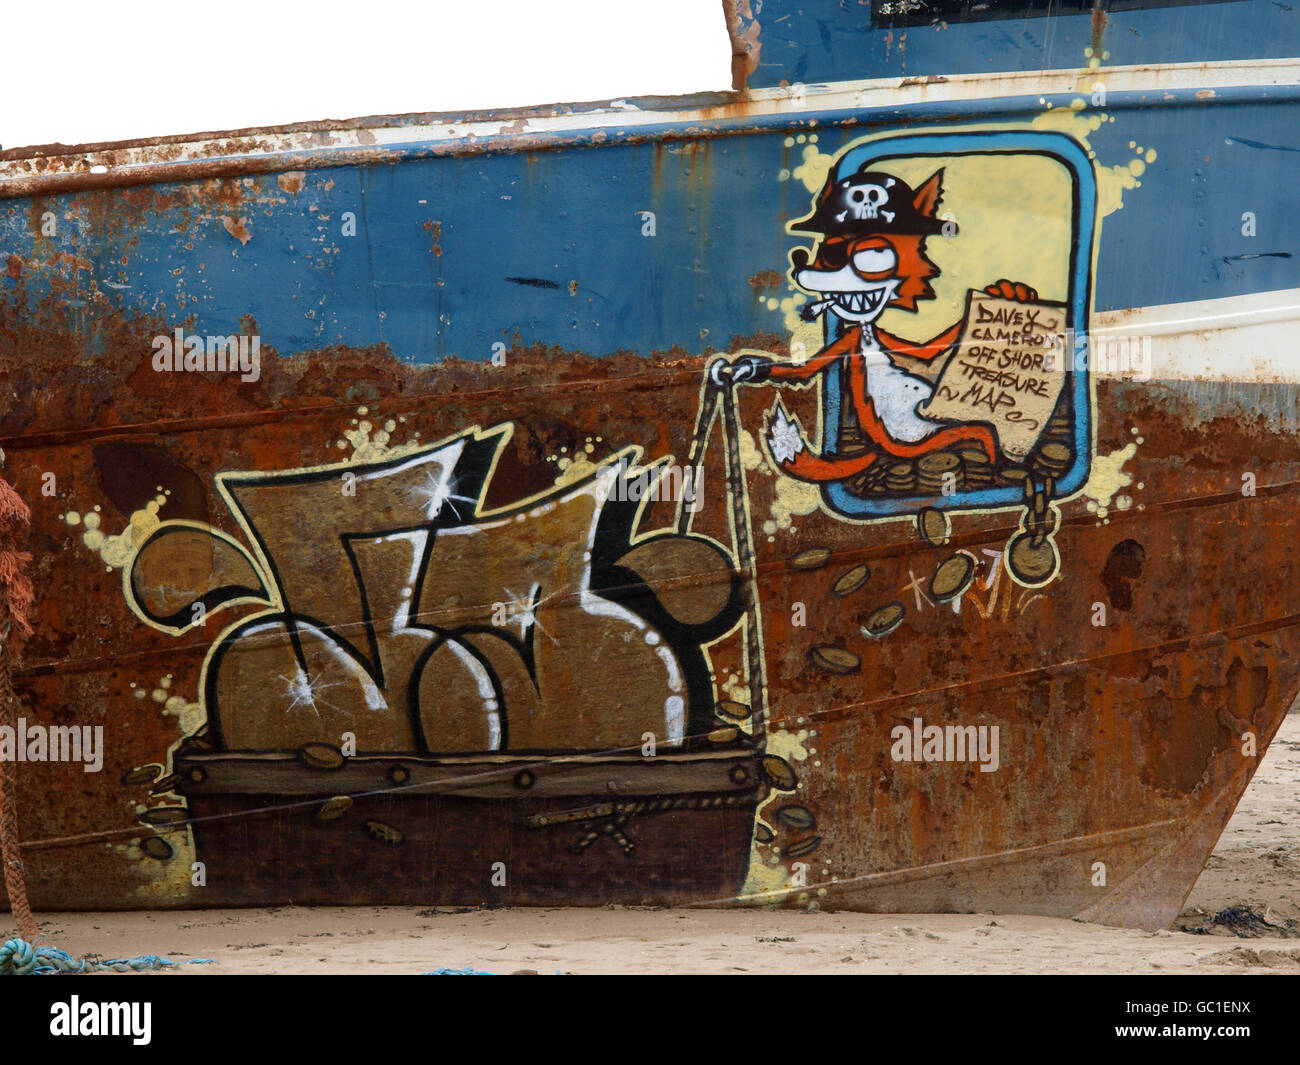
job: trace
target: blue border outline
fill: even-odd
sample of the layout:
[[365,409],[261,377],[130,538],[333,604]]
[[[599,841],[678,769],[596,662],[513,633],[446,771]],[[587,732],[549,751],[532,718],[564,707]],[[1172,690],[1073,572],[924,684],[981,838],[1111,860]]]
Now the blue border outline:
[[[1090,470],[1092,433],[1091,383],[1086,358],[1092,256],[1096,210],[1096,182],[1091,162],[1076,141],[1061,133],[1044,131],[991,131],[890,136],[847,151],[836,164],[835,173],[856,171],[862,163],[907,157],[987,153],[1046,155],[1058,159],[1072,174],[1075,210],[1070,291],[1067,300],[1075,330],[1074,366],[1066,370],[1071,373],[1075,414],[1074,463],[1057,484],[1056,496],[1070,496],[1085,483]],[[916,495],[882,500],[863,499],[848,492],[843,482],[823,486],[823,499],[836,514],[850,518],[881,517],[916,512],[921,506],[941,500],[944,510],[1017,506],[1023,502],[1023,489],[1017,486],[962,492],[949,496]],[[834,455],[840,412],[840,382],[833,366],[822,374],[822,453]]]

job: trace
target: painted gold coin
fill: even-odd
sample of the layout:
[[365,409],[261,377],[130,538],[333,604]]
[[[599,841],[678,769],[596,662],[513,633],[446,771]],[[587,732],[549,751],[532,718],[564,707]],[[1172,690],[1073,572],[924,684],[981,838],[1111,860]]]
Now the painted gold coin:
[[796,805],[781,807],[776,814],[776,819],[787,827],[797,830],[809,830],[815,828],[816,820],[814,815],[804,807]]
[[1039,453],[1041,462],[1046,466],[1053,467],[1063,470],[1068,467],[1073,457],[1073,452],[1068,446],[1058,443],[1048,443],[1042,447]]
[[139,818],[147,823],[155,826],[176,824],[187,820],[189,815],[188,809],[181,807],[160,807],[147,810],[140,814]]
[[153,836],[142,840],[141,849],[146,856],[157,860],[164,861],[171,858],[174,852],[170,844],[158,836]]
[[819,836],[813,836],[798,842],[784,849],[784,853],[786,857],[796,858],[804,856],[810,853],[819,847],[823,839]]
[[156,781],[150,788],[150,794],[156,795],[176,790],[177,785],[181,784],[181,777],[179,773],[172,773]]
[[920,512],[917,519],[918,529],[922,538],[928,543],[935,546],[941,545],[948,534],[950,524],[948,518],[941,510],[931,507],[925,507]]
[[1031,586],[1042,585],[1054,577],[1059,567],[1059,555],[1051,538],[1046,538],[1038,545],[1034,545],[1031,536],[1026,533],[1013,538],[1007,549],[1007,564],[1013,576],[1022,583]]
[[838,578],[832,588],[832,594],[837,597],[842,598],[851,594],[860,588],[869,579],[870,571],[867,565],[860,564],[848,570]]
[[814,645],[809,653],[813,662],[821,668],[833,673],[844,674],[856,672],[860,666],[860,659],[856,654],[833,645],[825,644]]
[[344,816],[353,805],[353,800],[347,796],[336,796],[326,801],[317,811],[317,819],[326,822],[336,820]]
[[790,567],[799,570],[812,570],[824,566],[831,558],[831,551],[826,548],[810,548],[798,553],[790,559]]
[[404,839],[403,834],[397,829],[386,823],[374,820],[367,820],[365,824],[366,831],[375,839],[388,844],[395,845],[402,843]]
[[781,791],[794,791],[797,786],[797,776],[788,762],[779,756],[769,754],[763,756],[760,763],[764,776],[771,786]]
[[969,587],[974,575],[974,561],[967,555],[959,553],[950,557],[940,564],[930,582],[930,594],[938,602],[948,602],[959,596]]
[[158,779],[163,770],[163,766],[159,764],[147,764],[131,769],[121,777],[121,783],[125,785],[131,785],[143,783],[151,783]]
[[894,631],[901,623],[905,614],[905,609],[900,602],[892,602],[874,611],[861,628],[862,634],[870,638],[880,638]]
[[956,471],[961,461],[958,456],[949,452],[936,452],[922,457],[918,462],[918,468],[926,476],[934,479],[941,478],[943,473]]
[[309,743],[298,749],[298,757],[306,764],[315,768],[328,769],[336,769],[341,767],[346,761],[340,749],[329,744],[321,743]]
[[715,714],[720,720],[736,725],[744,723],[750,718],[752,711],[750,707],[742,703],[731,700],[725,700],[718,703],[715,709]]

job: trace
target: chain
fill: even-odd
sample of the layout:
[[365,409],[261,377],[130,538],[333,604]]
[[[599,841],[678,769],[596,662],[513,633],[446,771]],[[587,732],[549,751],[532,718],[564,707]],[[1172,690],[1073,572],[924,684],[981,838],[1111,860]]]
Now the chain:
[[733,532],[740,563],[745,610],[747,615],[746,648],[751,696],[751,737],[756,744],[763,745],[766,726],[766,700],[765,665],[762,653],[760,626],[756,589],[757,573],[751,537],[744,472],[740,454],[738,413],[734,389],[728,388],[723,396],[723,418],[730,503],[732,508]]
[[1055,478],[1050,474],[1045,477],[1043,486],[1036,486],[1027,478],[1025,482],[1025,503],[1026,511],[1024,523],[1025,529],[1030,536],[1030,543],[1036,548],[1041,546],[1053,533],[1056,522],[1056,518],[1051,505],[1055,495]]
[[[740,454],[739,423],[733,383],[727,366],[725,381],[716,382],[708,376],[696,420],[688,461],[688,474],[692,479],[692,499],[698,500],[700,487],[697,479],[700,475],[703,453],[719,407],[722,407],[728,490],[733,534],[742,581],[745,610],[747,615],[746,636],[746,655],[750,677],[752,737],[756,743],[762,744],[766,725],[766,687],[756,595],[753,585],[757,576],[752,544],[743,467]],[[681,536],[690,532],[693,509],[683,501],[678,518],[677,530]]]
[[696,508],[691,502],[699,499],[702,457],[721,397],[723,387],[708,380],[697,412],[695,428],[688,456],[685,476],[690,479],[690,492],[684,491],[678,517],[677,531],[679,535],[686,535],[690,530],[693,515]]

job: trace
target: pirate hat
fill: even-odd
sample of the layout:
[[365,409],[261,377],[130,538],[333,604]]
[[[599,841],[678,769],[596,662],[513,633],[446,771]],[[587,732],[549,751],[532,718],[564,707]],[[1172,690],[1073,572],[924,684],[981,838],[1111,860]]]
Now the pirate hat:
[[943,171],[939,169],[917,192],[900,179],[883,172],[867,169],[865,162],[856,173],[846,177],[832,176],[820,194],[812,214],[791,224],[791,231],[819,234],[828,238],[855,237],[878,233],[932,236],[944,230],[944,222],[933,215],[938,204]]

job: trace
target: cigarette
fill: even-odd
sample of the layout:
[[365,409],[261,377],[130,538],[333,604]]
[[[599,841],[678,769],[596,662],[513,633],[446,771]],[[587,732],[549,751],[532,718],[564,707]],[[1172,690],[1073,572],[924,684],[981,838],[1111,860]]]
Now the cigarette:
[[830,306],[835,302],[834,299],[826,298],[807,305],[801,311],[801,317],[806,321],[812,321],[826,310]]

